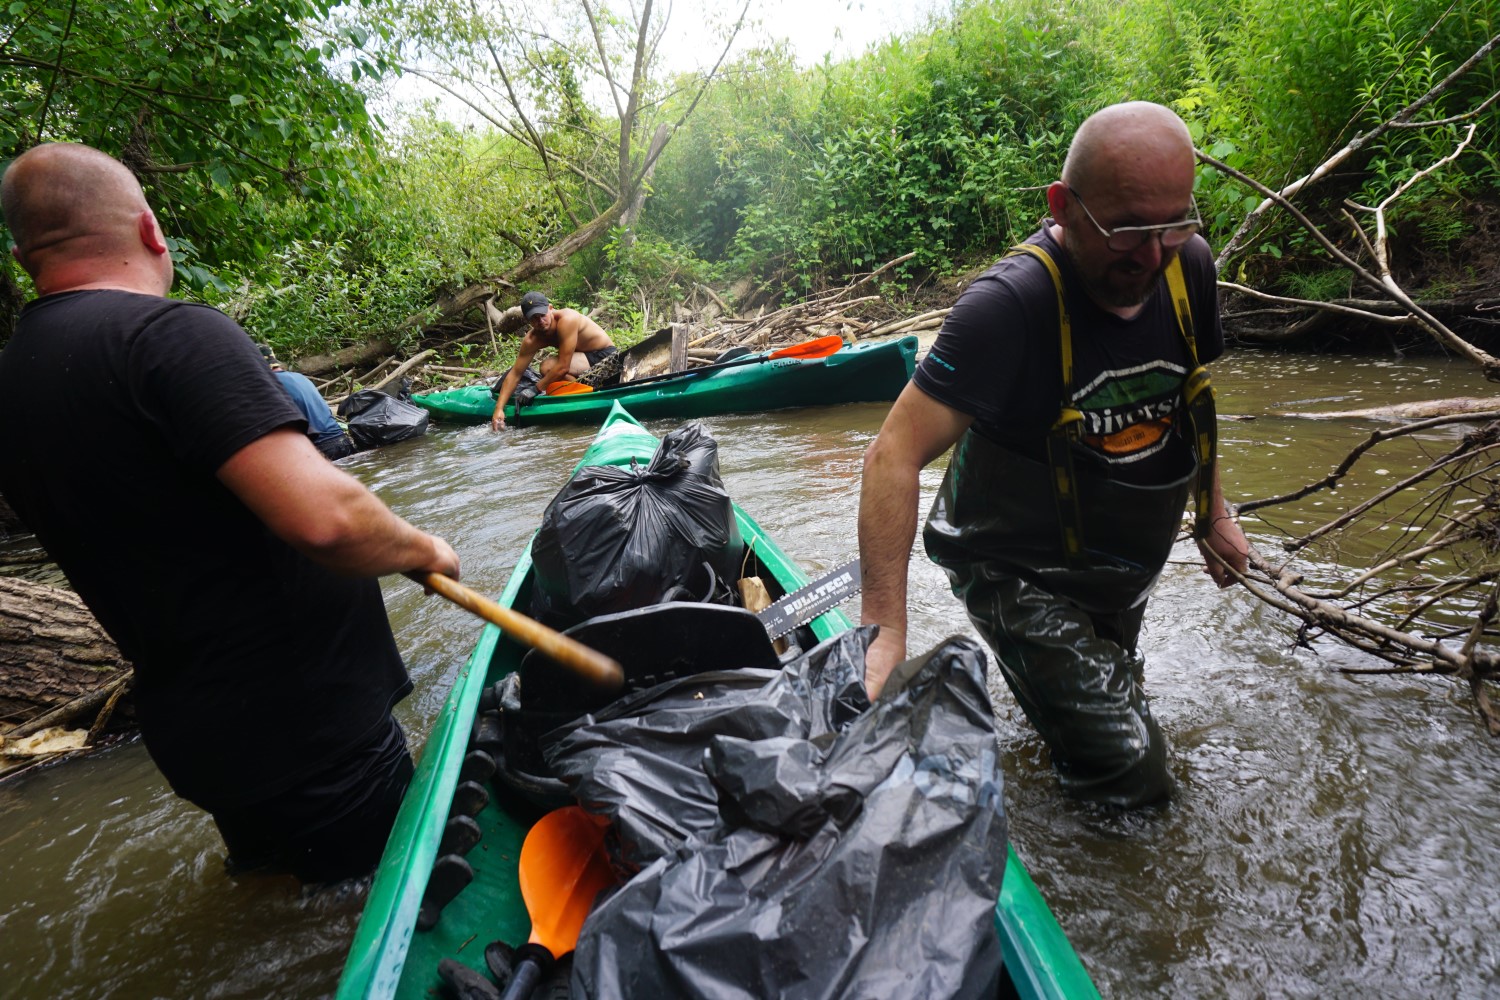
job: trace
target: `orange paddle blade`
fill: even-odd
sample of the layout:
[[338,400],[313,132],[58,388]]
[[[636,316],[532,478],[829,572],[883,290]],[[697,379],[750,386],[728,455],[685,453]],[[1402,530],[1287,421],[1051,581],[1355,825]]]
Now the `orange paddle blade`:
[[546,390],[545,395],[554,396],[593,392],[594,388],[579,382],[555,382]]
[[843,339],[837,335],[827,335],[774,351],[767,356],[769,360],[784,358],[812,359],[826,357],[835,353],[845,345]]
[[603,846],[605,823],[577,806],[568,806],[547,814],[530,829],[523,844],[519,862],[519,885],[533,925],[530,941],[546,948],[556,958],[574,950],[581,929],[599,891],[616,883]]

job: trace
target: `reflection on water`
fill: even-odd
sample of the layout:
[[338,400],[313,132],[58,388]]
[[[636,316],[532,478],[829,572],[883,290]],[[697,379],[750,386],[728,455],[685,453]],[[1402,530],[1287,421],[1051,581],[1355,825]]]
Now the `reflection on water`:
[[[1013,841],[1107,997],[1478,996],[1500,992],[1500,949],[1491,930],[1500,908],[1484,874],[1500,867],[1500,808],[1491,789],[1495,743],[1483,734],[1462,694],[1447,682],[1342,676],[1331,668],[1359,661],[1341,647],[1295,648],[1293,625],[1239,592],[1214,591],[1185,544],[1169,566],[1146,621],[1147,683],[1169,738],[1182,795],[1170,808],[1122,817],[1061,799],[1041,746],[1002,687],[995,689]],[[223,874],[212,824],[168,793],[139,743],[0,785],[0,994],[30,997],[314,997],[332,993],[361,901],[350,893],[304,898],[289,882],[235,882]],[[1281,493],[1325,472],[1378,425],[1368,421],[1310,422],[1273,414],[1490,392],[1476,374],[1458,363],[1269,356],[1241,351],[1215,366],[1221,412],[1256,419],[1226,422],[1222,449],[1225,489],[1233,501]],[[589,429],[525,429],[498,436],[476,429],[437,430],[424,439],[351,460],[348,467],[412,521],[446,535],[463,557],[466,583],[497,594],[538,518],[591,437]],[[854,555],[860,454],[878,428],[885,407],[868,405],[709,419],[730,491],[811,573],[832,568]],[[392,579],[385,596],[417,689],[399,714],[419,747],[480,627],[465,612]],[[970,629],[943,576],[917,552],[912,575],[912,651]],[[1247,525],[1257,546],[1268,551],[1376,485],[1362,480],[1301,510]],[[1450,447],[1453,436],[1433,435],[1404,455]],[[929,498],[942,474],[935,467],[922,475]]]

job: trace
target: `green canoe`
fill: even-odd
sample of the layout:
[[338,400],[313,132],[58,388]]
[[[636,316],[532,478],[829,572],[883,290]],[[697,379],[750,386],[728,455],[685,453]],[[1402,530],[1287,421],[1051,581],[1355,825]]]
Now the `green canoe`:
[[[518,412],[513,403],[506,406],[506,420],[510,426],[600,422],[616,402],[625,404],[638,419],[701,417],[725,413],[754,412],[795,407],[895,400],[913,373],[918,339],[912,335],[893,340],[848,346],[826,357],[809,359],[790,358],[770,359],[766,354],[743,357],[720,367],[711,367],[626,383],[603,391],[539,397]],[[488,386],[482,385],[413,395],[413,401],[442,421],[471,424],[489,423],[495,402]]]
[[[477,816],[483,839],[466,855],[475,879],[445,906],[433,930],[417,931],[418,913],[451,808],[484,690],[517,668],[524,650],[488,624],[458,677],[424,750],[375,877],[339,985],[338,998],[398,998],[421,1000],[444,995],[437,965],[449,957],[483,973],[485,944],[497,938],[517,947],[527,940],[531,924],[518,887],[518,858],[527,830],[544,812],[491,782],[492,797]],[[1010,851],[995,913],[1012,995],[1024,998],[1097,998],[1099,993],[1019,859]],[[660,442],[616,405],[578,467],[647,462]],[[748,550],[747,563],[779,597],[809,582],[796,565],[737,504],[733,510]],[[521,556],[499,600],[508,608],[526,600],[531,584],[531,546]],[[835,609],[810,622],[808,640],[822,641],[852,627],[846,615]]]

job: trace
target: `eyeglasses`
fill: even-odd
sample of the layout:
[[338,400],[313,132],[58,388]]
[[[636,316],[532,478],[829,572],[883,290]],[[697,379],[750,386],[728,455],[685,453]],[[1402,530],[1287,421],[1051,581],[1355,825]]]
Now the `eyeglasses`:
[[1076,190],[1068,186],[1069,192],[1083,210],[1089,220],[1103,237],[1109,250],[1119,253],[1128,253],[1137,250],[1150,240],[1153,235],[1157,236],[1163,249],[1174,249],[1183,245],[1201,228],[1202,222],[1194,200],[1190,194],[1191,218],[1180,222],[1141,226],[1125,226],[1107,230],[1097,222]]

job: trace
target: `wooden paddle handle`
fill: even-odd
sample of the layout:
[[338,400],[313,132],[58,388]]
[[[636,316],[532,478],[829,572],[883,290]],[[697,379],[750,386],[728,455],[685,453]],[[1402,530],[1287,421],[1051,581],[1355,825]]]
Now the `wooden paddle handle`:
[[516,611],[506,608],[448,577],[434,572],[413,571],[405,574],[409,578],[480,617],[502,628],[507,635],[524,645],[538,650],[551,659],[606,689],[617,689],[623,686],[624,676],[621,666],[614,660]]

